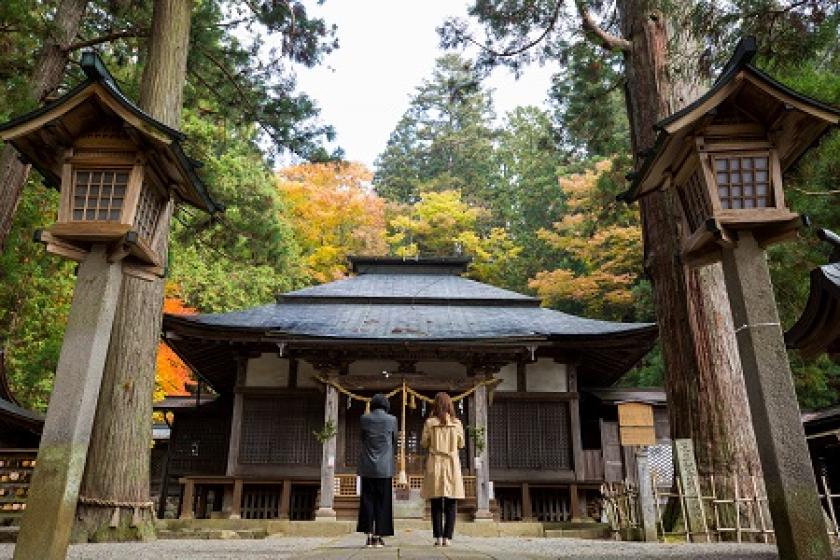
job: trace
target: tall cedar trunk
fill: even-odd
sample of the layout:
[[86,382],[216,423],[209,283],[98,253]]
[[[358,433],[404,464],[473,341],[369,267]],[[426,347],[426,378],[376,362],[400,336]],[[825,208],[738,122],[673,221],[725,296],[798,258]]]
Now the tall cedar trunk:
[[[62,0],[57,8],[54,20],[50,27],[50,32],[37,58],[29,84],[30,94],[35,102],[40,103],[57,89],[64,75],[68,57],[67,47],[71,45],[79,30],[81,21],[89,0]],[[20,199],[23,186],[29,174],[30,166],[19,161],[17,151],[7,143],[0,152],[0,253],[4,250],[6,240],[9,234]]]
[[[751,475],[762,475],[721,265],[715,264],[691,270],[681,262],[679,240],[682,233],[678,202],[672,191],[657,192],[640,199],[645,251],[645,269],[652,281],[663,356],[666,365],[665,382],[673,437],[693,439],[700,473],[738,476],[745,485]],[[654,124],[697,98],[707,88],[696,77],[704,75],[701,68],[675,68],[669,61],[667,23],[654,2],[620,0],[618,4],[624,36],[632,45],[625,55],[626,77],[626,99],[631,126],[632,145],[638,167],[641,162],[639,151],[653,147],[655,138]],[[684,26],[680,45],[671,48],[692,47]],[[696,57],[688,56],[680,60],[698,61]]]
[[[151,282],[125,276],[111,338],[81,492],[84,497],[127,502],[147,502],[150,498],[150,458],[152,403],[156,358],[161,325],[164,283],[162,279]],[[192,0],[155,0],[148,60],[142,77],[140,106],[153,117],[174,128],[179,127],[190,30]],[[73,540],[80,542],[148,539],[154,536],[154,518],[152,509],[142,509],[138,520],[131,508],[121,508],[117,527],[112,527],[113,508],[86,505],[79,503]],[[157,250],[166,255],[168,242],[165,234]]]

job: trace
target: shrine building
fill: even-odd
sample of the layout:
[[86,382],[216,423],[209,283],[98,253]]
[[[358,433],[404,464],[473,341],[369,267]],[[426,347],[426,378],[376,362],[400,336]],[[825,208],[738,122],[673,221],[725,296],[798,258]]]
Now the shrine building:
[[469,259],[449,258],[354,257],[350,278],[279,295],[275,303],[222,314],[164,315],[164,339],[213,393],[175,406],[168,452],[157,464],[163,495],[173,497],[179,517],[277,518],[282,519],[355,518],[358,502],[355,469],[360,446],[359,419],[371,394],[390,393],[391,413],[396,415],[406,436],[397,467],[405,472],[404,485],[395,476],[396,516],[421,517],[423,504],[416,499],[422,479],[423,457],[419,442],[423,422],[429,411],[426,400],[439,391],[449,391],[468,433],[468,445],[461,454],[468,497],[458,511],[476,519],[560,521],[591,516],[602,482],[622,480],[629,475],[631,454],[619,445],[616,404],[629,401],[653,404],[657,444],[671,459],[662,391],[616,389],[611,386],[649,351],[658,336],[656,324],[631,324],[587,319],[541,307],[538,299],[464,278]]

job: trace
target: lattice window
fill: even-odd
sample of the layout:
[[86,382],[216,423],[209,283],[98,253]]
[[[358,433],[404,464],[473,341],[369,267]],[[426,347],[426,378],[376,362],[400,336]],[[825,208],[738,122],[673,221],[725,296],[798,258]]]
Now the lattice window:
[[229,440],[230,419],[229,415],[180,414],[176,419],[173,429],[171,443],[172,451],[170,470],[172,474],[207,475],[223,475],[226,469]]
[[90,169],[77,169],[74,176],[72,214],[72,220],[77,221],[119,221],[121,216],[127,187],[129,174],[127,170],[119,169],[96,170]]
[[524,401],[499,399],[489,408],[488,424],[488,439],[491,468],[552,470],[564,470],[571,469],[571,441],[568,403],[553,401]]
[[655,478],[657,486],[670,487],[673,481],[674,469],[672,453],[673,453],[672,446],[670,442],[666,444],[657,444],[648,447],[649,455],[649,461],[651,472]]
[[700,170],[696,169],[689,177],[678,191],[681,201],[689,226],[692,231],[696,230],[703,222],[707,218],[711,216],[711,208],[703,181],[700,174]]
[[714,157],[715,174],[721,206],[725,209],[771,208],[774,204],[772,193],[769,168],[769,157],[765,155],[741,155],[733,156]]
[[281,397],[245,397],[243,404],[243,416],[240,449],[240,463],[261,464],[318,465],[321,459],[321,446],[312,433],[323,428],[324,403],[319,397],[283,396]]
[[282,485],[264,485],[244,485],[241,506],[241,516],[245,519],[275,519],[279,517],[280,505],[282,493]]
[[141,190],[135,222],[135,226],[138,233],[141,237],[150,238],[154,232],[156,224],[162,208],[163,202],[152,187],[144,185]]

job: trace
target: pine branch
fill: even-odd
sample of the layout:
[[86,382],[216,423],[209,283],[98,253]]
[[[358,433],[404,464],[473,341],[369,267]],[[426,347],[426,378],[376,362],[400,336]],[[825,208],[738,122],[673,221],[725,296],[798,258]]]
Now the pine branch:
[[563,0],[558,0],[555,4],[549,23],[542,33],[534,39],[524,45],[514,48],[513,47],[500,51],[494,49],[477,41],[471,35],[463,35],[462,40],[474,45],[495,57],[504,58],[516,56],[521,54],[540,43],[555,28],[559,18],[563,4]]
[[620,51],[625,52],[631,49],[632,43],[628,40],[608,32],[596,24],[586,4],[585,0],[576,0],[575,4],[581,17],[582,28],[586,31],[592,33],[599,41],[602,47],[609,51]]
[[71,52],[85,48],[98,45],[103,43],[107,43],[121,38],[142,37],[146,37],[149,33],[147,29],[134,28],[114,32],[91,39],[78,42],[70,45],[63,49],[66,52]]

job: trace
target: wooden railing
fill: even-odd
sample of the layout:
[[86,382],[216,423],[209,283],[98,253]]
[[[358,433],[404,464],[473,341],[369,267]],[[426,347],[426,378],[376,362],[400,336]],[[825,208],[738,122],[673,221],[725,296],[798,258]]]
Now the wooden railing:
[[[357,497],[359,494],[360,486],[357,475],[353,474],[336,474],[334,484],[335,496],[340,497]],[[401,486],[395,476],[393,480],[393,489],[407,488],[414,490],[421,490],[424,477],[412,475],[407,477],[408,479],[407,484]],[[463,476],[466,499],[476,497],[476,476]]]

